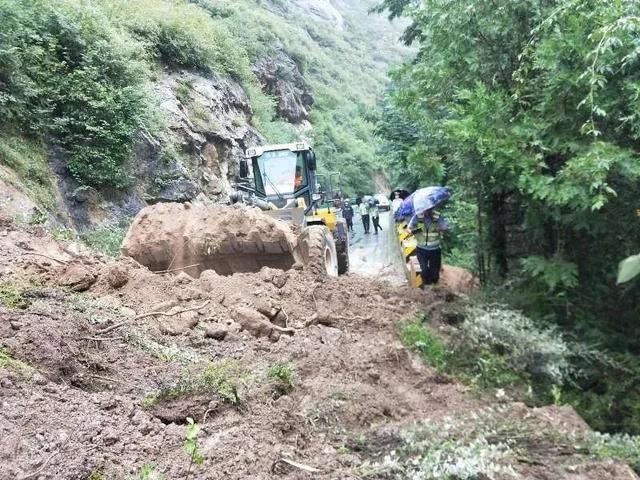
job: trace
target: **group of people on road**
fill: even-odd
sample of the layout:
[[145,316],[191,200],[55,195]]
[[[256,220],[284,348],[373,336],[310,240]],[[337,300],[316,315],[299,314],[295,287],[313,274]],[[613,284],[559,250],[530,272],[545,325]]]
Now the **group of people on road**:
[[382,230],[380,223],[380,215],[379,202],[372,197],[366,196],[361,199],[359,204],[354,208],[349,200],[344,201],[342,210],[342,214],[346,221],[347,227],[350,232],[353,232],[353,220],[356,210],[361,217],[365,234],[370,234],[371,224],[373,224],[374,230],[374,234],[378,235],[378,230]]

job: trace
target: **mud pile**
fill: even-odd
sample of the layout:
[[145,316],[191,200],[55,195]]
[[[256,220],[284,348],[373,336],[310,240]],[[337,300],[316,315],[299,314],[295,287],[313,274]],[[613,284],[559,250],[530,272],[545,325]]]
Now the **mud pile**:
[[254,272],[265,266],[283,269],[290,269],[297,260],[295,254],[296,238],[289,225],[265,215],[259,209],[243,206],[209,206],[174,203],[162,203],[147,207],[140,211],[134,220],[123,243],[122,253],[133,258],[153,271],[182,270],[193,276],[198,276],[203,270],[212,270],[221,275],[229,275],[240,272]]
[[[21,229],[0,217],[0,479],[32,479],[53,480],[154,478],[206,480],[393,478],[391,472],[371,474],[370,467],[398,446],[404,429],[419,422],[439,426],[449,417],[475,413],[492,405],[495,399],[482,398],[425,365],[398,341],[398,325],[418,313],[445,303],[453,295],[399,288],[351,275],[321,279],[301,271],[263,268],[258,272],[224,276],[207,269],[197,279],[183,273],[155,273],[127,257],[114,261],[53,239],[41,229]],[[518,466],[524,478],[584,479],[633,478],[623,464],[603,464],[580,455],[545,449],[545,457]],[[199,424],[198,446],[204,463],[193,464],[183,448],[189,417]],[[532,411],[523,406],[515,421],[525,421]]]

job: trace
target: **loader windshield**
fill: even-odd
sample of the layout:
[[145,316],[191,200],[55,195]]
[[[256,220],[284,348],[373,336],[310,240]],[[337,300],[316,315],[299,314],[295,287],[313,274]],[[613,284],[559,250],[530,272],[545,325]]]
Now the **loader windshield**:
[[257,190],[268,196],[276,196],[280,197],[293,194],[298,189],[302,187],[306,181],[306,177],[304,169],[304,161],[302,152],[293,152],[289,150],[278,150],[265,152],[253,161],[254,169],[254,174]]

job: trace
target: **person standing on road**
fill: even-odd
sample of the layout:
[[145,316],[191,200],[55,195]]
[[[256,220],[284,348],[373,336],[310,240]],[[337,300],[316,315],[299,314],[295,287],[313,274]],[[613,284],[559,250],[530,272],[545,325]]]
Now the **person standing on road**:
[[342,209],[342,215],[346,222],[347,226],[349,232],[353,232],[353,222],[354,210],[351,205],[349,200],[345,200]]
[[378,230],[382,230],[382,227],[380,226],[379,219],[380,214],[379,210],[378,201],[371,206],[370,207],[370,214],[373,225],[374,226],[375,234],[376,235],[378,234]]
[[[442,266],[442,259],[440,243],[442,233],[449,230],[448,220],[433,208],[426,210],[422,216],[425,231],[426,245],[417,245],[417,256],[421,269],[421,275],[424,285],[429,285],[436,284],[439,280],[440,271]],[[414,215],[407,227],[413,233],[418,225],[420,219],[420,215]]]
[[400,192],[395,191],[397,192],[394,192],[394,197],[391,204],[391,210],[392,214],[396,214],[395,213],[400,207],[402,205],[403,201],[400,197]]
[[365,234],[368,234],[370,229],[370,222],[369,207],[367,203],[363,200],[359,206],[359,212],[361,216]]

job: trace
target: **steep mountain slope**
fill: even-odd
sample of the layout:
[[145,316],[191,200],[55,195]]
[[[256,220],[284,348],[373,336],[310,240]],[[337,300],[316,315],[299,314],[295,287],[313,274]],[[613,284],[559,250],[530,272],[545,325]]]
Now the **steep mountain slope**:
[[12,209],[32,222],[57,220],[79,229],[114,224],[133,215],[148,202],[190,200],[200,196],[216,201],[225,199],[245,147],[257,143],[291,141],[302,136],[315,143],[323,169],[342,172],[341,185],[350,193],[373,188],[370,172],[375,166],[376,143],[368,117],[384,85],[386,69],[407,54],[396,40],[401,29],[367,13],[372,1],[297,0],[293,2],[242,0],[110,0],[98,3],[73,0],[0,1],[0,16],[5,27],[0,34],[0,185],[4,197],[15,198],[17,188],[35,203],[35,208]]

